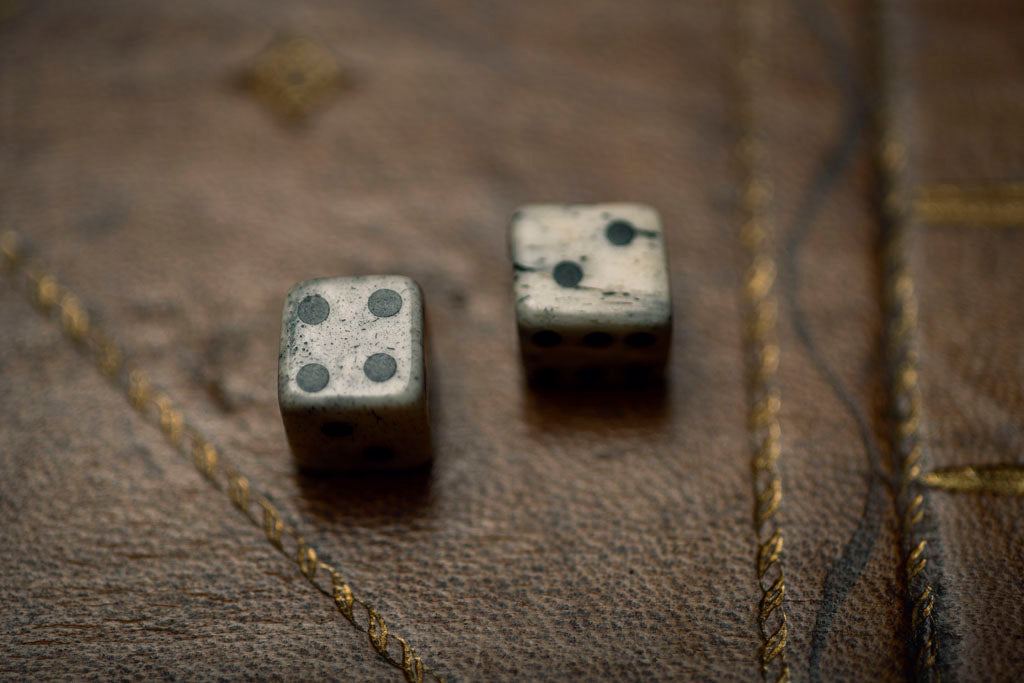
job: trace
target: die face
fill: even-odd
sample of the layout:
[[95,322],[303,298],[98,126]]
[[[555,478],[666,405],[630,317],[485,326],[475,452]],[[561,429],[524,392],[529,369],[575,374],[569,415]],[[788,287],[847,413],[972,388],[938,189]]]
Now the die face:
[[516,212],[510,230],[511,249],[515,270],[513,286],[522,357],[529,373],[584,383],[647,380],[661,375],[671,342],[671,305],[666,253],[662,228],[656,211],[639,204],[605,204],[601,205],[529,205]]
[[601,329],[613,332],[666,325],[671,316],[670,292],[664,239],[659,217],[652,208],[637,204],[620,203],[595,205],[527,205],[516,212],[510,229],[511,249],[515,270],[514,291],[518,324],[524,328]]
[[402,276],[368,276],[348,278],[325,278],[298,283],[288,294],[283,309],[278,381],[279,404],[292,451],[303,469],[367,469],[409,467],[429,459],[429,435],[423,343],[422,293],[413,280]]
[[385,406],[414,403],[423,392],[422,301],[419,288],[411,279],[401,276],[365,276],[349,278],[325,278],[307,281],[293,287],[286,298],[282,322],[281,353],[279,365],[279,392],[283,404],[289,408],[320,407],[328,409],[366,406]]

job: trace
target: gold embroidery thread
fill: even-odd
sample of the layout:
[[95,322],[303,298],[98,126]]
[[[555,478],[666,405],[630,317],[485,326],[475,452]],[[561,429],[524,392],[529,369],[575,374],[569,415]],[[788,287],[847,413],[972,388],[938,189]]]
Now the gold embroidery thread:
[[[58,312],[61,329],[72,341],[81,346],[103,374],[107,376],[146,420],[160,429],[168,443],[193,462],[198,472],[218,490],[227,492],[232,503],[251,523],[262,529],[268,541],[297,566],[300,572],[317,590],[333,599],[338,610],[354,627],[367,635],[374,650],[390,665],[400,670],[409,683],[422,683],[426,675],[439,682],[445,680],[424,666],[420,656],[404,639],[392,636],[392,640],[400,645],[400,653],[388,648],[388,627],[379,613],[364,601],[353,596],[352,590],[333,566],[318,560],[316,553],[295,528],[281,520],[279,513],[267,498],[253,490],[248,479],[229,463],[209,440],[191,423],[169,395],[156,389],[144,371],[128,362],[122,349],[112,338],[93,324],[79,299],[36,262],[26,262],[20,237],[14,230],[0,234],[0,254],[11,277],[20,273],[27,284],[29,296],[45,316]],[[330,588],[326,587],[320,577],[322,573],[330,577]],[[355,605],[362,609],[365,621],[354,610]]]
[[907,260],[909,224],[913,217],[908,189],[907,149],[902,141],[900,102],[896,99],[900,86],[895,73],[903,62],[897,56],[897,11],[888,0],[876,0],[875,52],[880,104],[876,111],[877,140],[875,162],[880,192],[879,216],[881,228],[883,278],[883,307],[885,315],[884,346],[888,376],[893,451],[901,469],[898,502],[902,515],[901,536],[904,547],[904,566],[907,589],[910,597],[911,656],[915,677],[920,680],[938,680],[938,673],[935,667],[939,647],[935,618],[936,599],[928,574],[928,540],[918,537],[926,510],[924,497],[920,492],[923,454],[922,399],[919,384],[919,361],[916,347],[917,301]]
[[282,119],[292,123],[300,123],[340,91],[345,81],[342,71],[332,53],[322,45],[304,38],[293,38],[275,42],[257,57],[243,79],[243,85]]
[[931,223],[953,223],[985,226],[1024,227],[1024,182],[997,183],[961,185],[945,184],[928,185],[919,188],[914,207],[916,215],[921,221]]
[[782,498],[782,482],[778,462],[781,452],[781,427],[778,416],[781,405],[781,397],[776,381],[780,353],[774,333],[778,306],[774,291],[776,268],[769,243],[770,231],[769,207],[772,191],[765,165],[765,151],[756,106],[756,95],[761,67],[759,54],[767,11],[758,0],[741,0],[738,10],[740,53],[736,76],[740,136],[737,153],[743,178],[739,203],[741,224],[739,238],[746,267],[742,291],[746,322],[744,340],[747,371],[748,431],[752,453],[751,470],[755,503],[753,517],[758,549],[755,568],[762,596],[758,606],[758,624],[762,641],[760,668],[764,680],[789,681],[790,673],[786,652],[788,623],[785,607],[786,584],[782,558],[784,537],[777,515]]
[[1024,496],[1024,467],[1017,465],[989,465],[985,466],[969,466],[942,468],[921,475],[921,482],[931,487],[945,491]]

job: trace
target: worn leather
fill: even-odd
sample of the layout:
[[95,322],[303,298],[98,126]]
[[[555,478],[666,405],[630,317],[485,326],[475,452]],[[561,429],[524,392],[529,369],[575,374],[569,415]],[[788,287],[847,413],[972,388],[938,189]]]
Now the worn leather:
[[[736,7],[731,3],[601,2],[477,4],[447,1],[394,4],[366,2],[23,3],[0,22],[0,223],[23,233],[37,254],[203,430],[433,670],[450,679],[754,679],[760,676],[759,600],[744,362],[734,87]],[[373,679],[398,677],[356,629],[140,416],[10,278],[0,289],[0,673],[13,677],[247,677]],[[760,94],[772,197],[771,253],[777,264],[782,500],[789,664],[796,679],[894,680],[909,676],[904,562],[883,375],[880,255],[872,172],[870,19],[867,4],[773,0]],[[547,395],[527,390],[518,363],[505,230],[510,213],[523,202],[641,201],[659,208],[666,228],[675,311],[672,357],[663,391]],[[322,478],[299,475],[291,459],[277,408],[275,386],[280,306],[290,285],[315,276],[406,273],[424,287],[429,324],[436,460],[429,471],[394,477]],[[915,224],[909,250],[917,290],[928,467],[1024,464],[1023,290],[1024,231],[1017,227]],[[909,4],[914,177],[923,184],[1024,179],[1020,6],[990,1]],[[942,625],[939,666],[950,679],[1013,680],[1024,675],[1024,497],[927,491]],[[344,74],[339,90],[301,122],[288,122],[241,84],[263,49],[284,35],[305,37],[330,49]]]
[[[1024,271],[1018,266],[1024,253],[1024,216],[999,226],[957,221],[924,225],[917,235],[911,263],[919,290],[923,395],[929,445],[934,468],[981,465],[1024,464],[1024,310],[1020,304],[1024,286]],[[1022,110],[1024,90],[1019,78],[1004,87],[998,74],[1021,67],[1022,51],[1015,41],[980,28],[997,24],[1018,32],[1024,25],[1020,8],[994,4],[966,14],[950,4],[922,16],[917,39],[921,47],[914,73],[920,105],[920,126],[915,144],[921,182],[973,186],[986,181],[1017,181],[1024,175],[1024,136],[1019,125],[1006,118],[1008,112]],[[1024,560],[1024,497],[944,493],[933,496],[946,588],[944,612],[950,634],[949,656],[962,678],[997,680],[1020,679],[1024,667]],[[978,203],[1004,206],[1008,202],[989,198]]]

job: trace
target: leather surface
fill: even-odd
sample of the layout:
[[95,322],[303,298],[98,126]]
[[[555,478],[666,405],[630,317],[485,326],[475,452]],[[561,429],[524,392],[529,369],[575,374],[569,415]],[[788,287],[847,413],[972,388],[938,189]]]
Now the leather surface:
[[[917,236],[911,265],[919,288],[923,394],[933,466],[1024,464],[1024,311],[1019,302],[1024,289],[1024,271],[1018,266],[1024,253],[1024,219],[1002,225],[984,225],[976,221],[925,224]],[[1001,23],[1018,31],[1024,23],[1018,9],[993,4],[966,15],[951,4],[922,17],[918,40],[921,47],[914,69],[921,108],[916,143],[921,182],[975,185],[989,181],[1019,180],[1024,172],[1024,141],[1019,123],[1006,116],[1022,109],[1024,85],[1019,78],[1002,81],[997,74],[1022,67],[1024,53],[1018,44],[984,35],[981,26]],[[1008,680],[1019,678],[1024,667],[1024,563],[1024,497],[944,493],[933,496],[947,582],[946,611],[951,632],[950,653],[965,678]],[[989,198],[981,204],[1007,203]]]
[[[731,3],[596,2],[479,4],[451,1],[388,4],[356,3],[24,3],[0,22],[0,229],[14,228],[186,413],[435,672],[449,679],[757,679],[761,649],[742,304],[743,272],[737,215],[736,6]],[[149,425],[7,278],[0,292],[0,672],[9,677],[163,677],[398,678],[359,632]],[[885,408],[878,217],[873,202],[869,4],[773,0],[759,95],[773,189],[771,247],[777,270],[782,499],[789,663],[795,679],[893,680],[911,676],[900,516]],[[510,213],[526,202],[602,202],[649,202],[663,215],[672,274],[675,326],[666,387],[660,392],[543,395],[526,389],[519,368],[505,231]],[[296,473],[275,401],[280,306],[290,285],[312,277],[381,273],[409,274],[424,288],[429,328],[436,460],[431,470],[396,477],[316,478]],[[1022,227],[919,223],[908,248],[917,289],[928,467],[998,464],[1024,466]],[[1024,179],[1022,10],[1011,3],[909,3],[913,167],[919,183],[978,183]],[[1024,674],[1024,497],[928,491],[933,566],[941,566],[939,668],[953,679],[1013,680]],[[239,83],[269,44],[295,34],[327,47],[344,73],[343,86],[305,120],[290,124]]]

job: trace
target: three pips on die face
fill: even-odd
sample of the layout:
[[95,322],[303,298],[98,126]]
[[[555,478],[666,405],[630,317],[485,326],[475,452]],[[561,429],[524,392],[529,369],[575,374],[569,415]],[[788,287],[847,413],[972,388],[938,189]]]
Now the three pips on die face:
[[[318,278],[297,284],[288,292],[283,311],[278,380],[279,403],[289,443],[299,466],[306,471],[333,471],[412,468],[426,463],[432,456],[426,382],[422,291],[412,279],[398,275]],[[664,235],[657,212],[640,204],[618,203],[593,205],[527,205],[514,212],[509,232],[514,272],[513,291],[523,365],[531,385],[542,387],[556,385],[572,389],[639,384],[660,379],[667,361],[671,334],[671,301]]]

